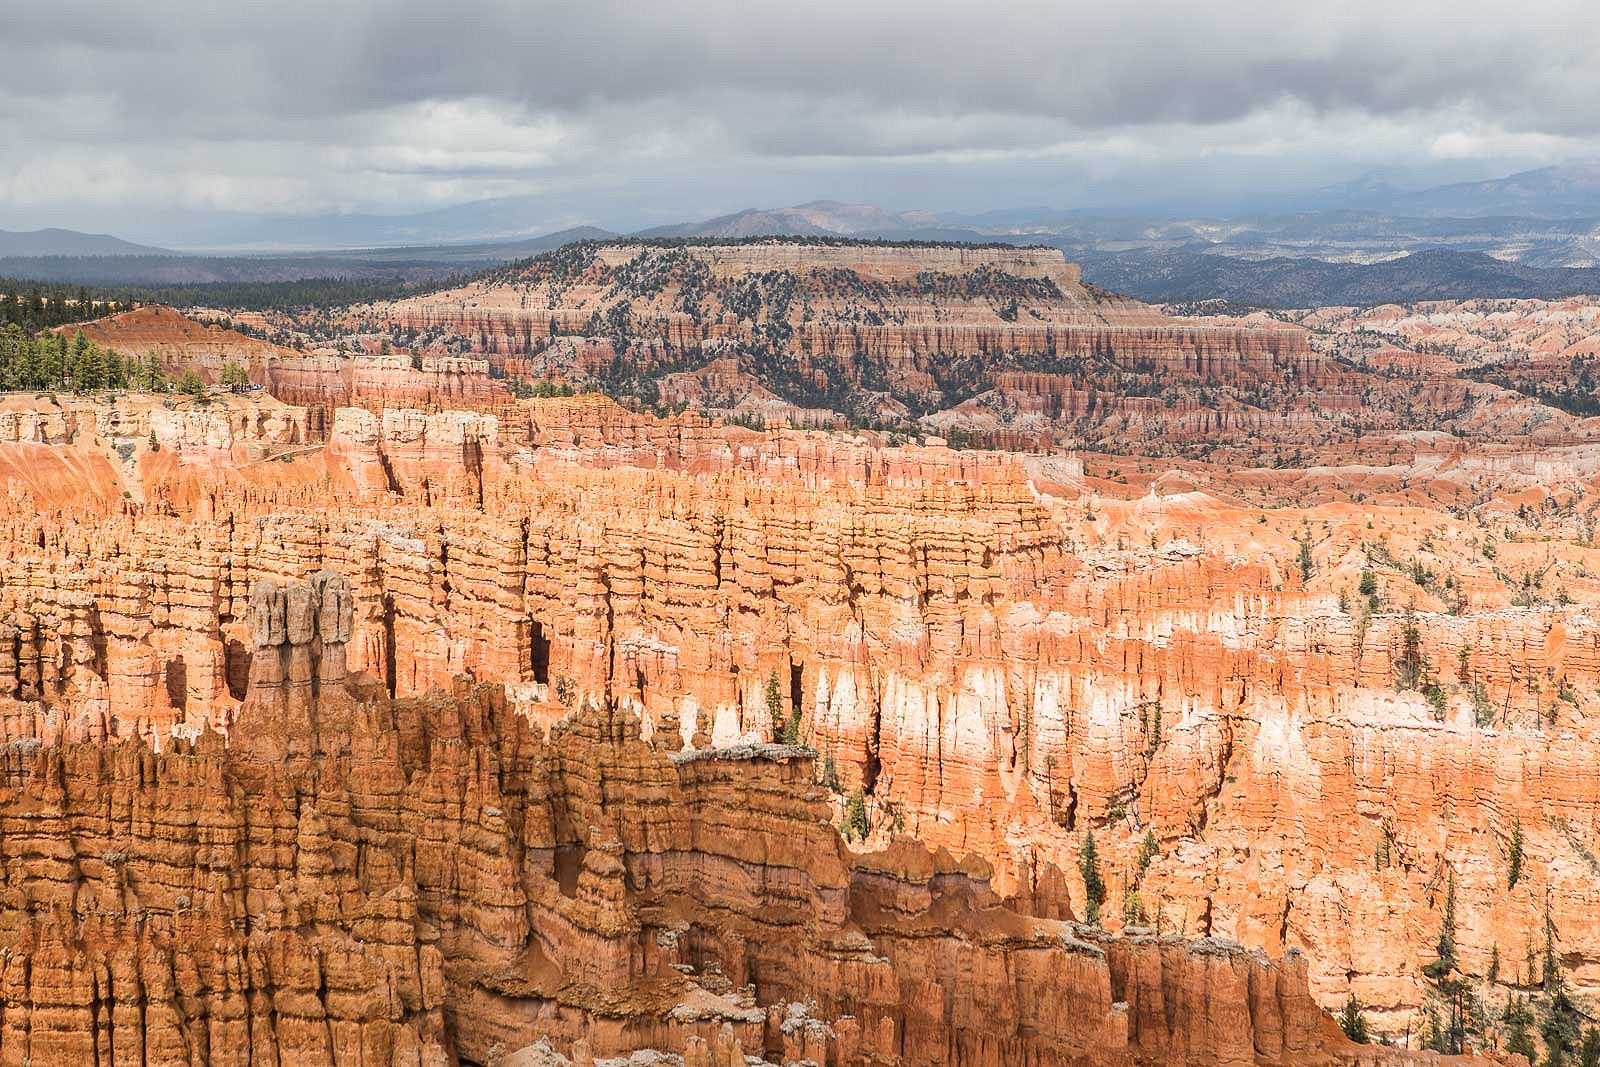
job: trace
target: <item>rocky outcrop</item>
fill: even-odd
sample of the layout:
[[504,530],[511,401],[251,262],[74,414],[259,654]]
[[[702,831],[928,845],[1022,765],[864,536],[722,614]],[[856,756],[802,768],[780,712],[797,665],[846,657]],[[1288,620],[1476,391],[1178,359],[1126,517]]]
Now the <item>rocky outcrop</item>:
[[352,637],[352,607],[349,589],[341,575],[325,570],[314,573],[307,582],[280,587],[269,579],[256,583],[244,619],[253,647],[249,669],[248,694],[234,728],[242,744],[267,759],[324,754],[314,747],[329,733],[315,717],[321,693],[337,693],[346,681],[346,647]]
[[[282,462],[227,458],[187,464],[188,438],[141,459],[146,496],[27,495],[10,482],[0,538],[0,726],[8,743],[134,745],[169,756],[210,728],[263,739],[263,763],[312,763],[305,737],[360,733],[350,705],[306,702],[322,690],[320,642],[335,632],[348,671],[370,676],[364,705],[408,704],[461,675],[507,686],[507,713],[548,729],[594,704],[629,722],[651,752],[798,737],[818,750],[816,801],[836,825],[859,812],[849,853],[907,835],[988,864],[990,891],[1027,917],[1088,914],[1078,863],[1090,832],[1103,858],[1105,925],[1232,940],[1278,957],[1299,948],[1312,996],[1331,1009],[1355,992],[1383,1032],[1418,1031],[1432,988],[1426,974],[1453,883],[1460,969],[1491,1008],[1532,989],[1526,957],[1549,928],[1573,994],[1591,996],[1600,946],[1589,927],[1594,816],[1592,707],[1600,679],[1587,516],[1591,449],[1472,448],[1444,437],[1372,444],[1394,450],[1392,467],[1232,471],[1064,456],[1029,459],[859,435],[729,427],[692,414],[652,419],[593,396],[523,403],[506,414],[338,411],[329,446]],[[294,636],[287,589],[326,569],[344,577],[331,630],[305,599]],[[284,593],[282,635],[257,648],[252,619],[276,619],[276,593],[251,609],[263,579]],[[558,861],[569,880],[614,855],[606,838]],[[621,763],[595,782],[656,788],[654,764]],[[990,907],[976,888],[940,899],[980,930]],[[615,947],[585,957],[599,989],[619,973]],[[718,795],[748,808],[752,793],[730,777]],[[1507,886],[1512,834],[1523,840],[1520,878]],[[54,455],[70,446],[33,442],[0,447]],[[879,958],[898,935],[883,927],[872,942]],[[748,974],[778,966],[746,952]],[[845,855],[846,884],[866,875]],[[522,1038],[484,1035],[480,1050]],[[701,771],[671,763],[679,782]]]
[[1080,373],[1102,389],[1133,375],[1252,391],[1285,379],[1354,378],[1310,350],[1305,331],[1192,324],[1168,319],[1151,307],[1083,285],[1077,269],[1054,249],[857,243],[817,244],[777,240],[661,246],[626,242],[575,245],[452,290],[351,311],[349,326],[466,345],[507,375],[603,382],[609,391],[715,411],[825,426],[842,417],[901,422],[957,405],[1007,372]]
[[415,360],[407,354],[357,356],[353,362],[350,403],[374,412],[396,409],[406,409],[436,412],[449,409],[482,410],[504,404],[510,399],[503,386],[489,378],[489,365],[486,361],[439,356],[423,356]]
[[[903,840],[884,852],[854,857],[834,830],[809,748],[755,744],[704,750],[647,744],[633,713],[585,708],[541,738],[494,687],[465,688],[394,702],[370,679],[344,677],[340,657],[350,618],[345,579],[323,571],[307,582],[257,584],[250,598],[251,692],[227,740],[207,730],[159,755],[141,743],[8,746],[0,756],[0,1047],[16,1062],[64,1063],[108,1057],[131,1064],[481,1064],[541,1039],[580,1058],[654,1046],[698,1063],[726,1063],[736,1047],[776,1063],[811,1062],[832,1067],[947,1064],[1326,1063],[1339,1047],[1307,992],[1303,961],[1275,962],[1227,943],[1105,933],[1026,913],[992,893],[981,861],[957,862]],[[1044,889],[1030,904],[1059,908]]]
[[[192,370],[210,385],[220,383],[223,366],[234,361],[244,368],[251,382],[287,405],[302,409],[303,431],[318,441],[327,435],[334,410],[354,405],[379,414],[388,409],[412,409],[433,412],[449,409],[490,410],[510,401],[504,386],[489,378],[487,362],[475,360],[388,352],[352,355],[331,349],[309,352],[267,341],[230,329],[203,325],[168,307],[148,306],[87,323],[61,328],[58,332],[80,332],[103,347],[141,357],[154,353],[172,378]],[[0,440],[5,439],[6,421],[0,415]]]

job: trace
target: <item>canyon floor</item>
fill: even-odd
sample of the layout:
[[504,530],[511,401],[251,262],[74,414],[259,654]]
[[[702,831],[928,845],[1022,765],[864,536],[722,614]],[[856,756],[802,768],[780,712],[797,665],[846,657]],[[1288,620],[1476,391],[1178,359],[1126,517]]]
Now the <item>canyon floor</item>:
[[[760,240],[577,245],[429,296],[315,314],[235,317],[238,333],[149,307],[63,331],[216,382],[237,363],[252,385],[191,395],[130,391],[6,393],[0,414],[0,1064],[505,1064],[620,1063],[884,1065],[1436,1063],[1424,1043],[1488,1060],[1571,1052],[1600,1004],[1600,423],[1589,368],[1600,332],[1596,301],[1503,301],[1273,312],[1153,307],[1087,287],[1054,250]],[[1376,1045],[1350,1042],[1334,1017],[1354,999]]]

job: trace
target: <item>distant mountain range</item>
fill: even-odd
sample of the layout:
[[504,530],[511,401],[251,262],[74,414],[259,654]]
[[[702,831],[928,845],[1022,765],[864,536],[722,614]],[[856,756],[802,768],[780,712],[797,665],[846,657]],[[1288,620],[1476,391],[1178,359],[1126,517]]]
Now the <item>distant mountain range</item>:
[[1180,302],[1215,299],[1261,307],[1370,306],[1375,304],[1484,297],[1553,299],[1582,294],[1600,294],[1600,267],[1532,267],[1474,253],[1433,248],[1377,263],[1336,263],[1307,257],[1257,260],[1193,252],[1163,252],[1144,250],[1082,257],[1084,280],[1101,287],[1154,302]]
[[[1600,164],[1574,164],[1525,172],[1498,179],[1406,191],[1378,178],[1315,190],[1300,207],[1206,217],[1145,213],[1110,214],[1042,207],[1004,209],[972,214],[938,214],[824,200],[788,207],[751,209],[698,221],[649,228],[634,237],[733,238],[780,235],[1041,244],[1060,248],[1098,284],[1148,299],[1189,300],[1207,296],[1272,306],[1428,297],[1550,295],[1600,290]],[[535,198],[507,198],[400,216],[346,215],[283,219],[232,218],[213,236],[222,245],[301,250],[190,254],[172,253],[106,236],[51,229],[24,234],[0,232],[0,276],[100,285],[225,283],[334,278],[423,282],[527,257],[574,241],[618,236],[594,225],[534,234],[529,223],[542,213]]]
[[112,256],[168,254],[164,249],[132,243],[109,235],[80,233],[72,230],[52,228],[26,232],[0,230],[0,257],[83,256]]
[[783,234],[801,236],[849,236],[870,235],[878,237],[936,229],[944,225],[936,214],[925,212],[891,212],[875,206],[829,201],[817,201],[788,208],[746,210],[700,222],[651,228],[638,233],[643,237],[697,237],[740,238]]
[[1415,191],[1402,191],[1382,183],[1358,183],[1322,191],[1348,206],[1397,214],[1463,217],[1516,216],[1539,218],[1555,218],[1600,215],[1600,162],[1545,167],[1492,180],[1456,183]]

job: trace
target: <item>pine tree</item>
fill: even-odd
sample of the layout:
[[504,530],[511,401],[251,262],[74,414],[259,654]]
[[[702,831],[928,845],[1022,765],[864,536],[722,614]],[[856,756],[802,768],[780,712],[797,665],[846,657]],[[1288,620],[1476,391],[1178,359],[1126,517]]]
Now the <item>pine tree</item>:
[[871,826],[867,811],[864,791],[858,787],[849,797],[846,802],[841,829],[847,840],[863,840],[870,834]]
[[1106,887],[1099,869],[1097,847],[1091,831],[1085,835],[1079,863],[1080,869],[1084,882],[1087,905],[1086,918],[1089,923],[1099,923],[1101,908],[1106,898]]
[[1426,671],[1426,665],[1421,647],[1420,634],[1413,610],[1408,606],[1403,618],[1400,654],[1394,665],[1396,688],[1402,690],[1418,688]]
[[65,369],[64,353],[65,337],[58,337],[53,340],[47,335],[37,344],[36,388],[44,388],[59,385],[63,378]]
[[1509,848],[1507,882],[1508,890],[1513,889],[1521,878],[1524,847],[1523,833],[1519,815],[1514,822]]
[[1446,971],[1454,969],[1458,962],[1455,938],[1455,901],[1453,871],[1448,878],[1445,905],[1437,947],[1440,962],[1447,965]]
[[72,385],[75,391],[82,392],[103,388],[106,383],[105,369],[99,347],[88,341],[79,333],[73,347]]
[[1505,1050],[1509,1053],[1522,1054],[1530,1064],[1534,1062],[1536,1057],[1533,1038],[1530,1030],[1531,1016],[1524,1001],[1514,996],[1507,1001],[1503,1017],[1506,1028]]
[[43,369],[40,344],[32,340],[25,340],[18,351],[14,373],[14,378],[18,387],[24,389],[37,389],[43,387]]
[[1600,1029],[1592,1026],[1585,1030],[1579,1053],[1579,1061],[1580,1067],[1600,1067]]
[[1554,950],[1554,926],[1547,906],[1545,917],[1545,941],[1542,980],[1541,984],[1546,995],[1544,1016],[1540,1024],[1540,1035],[1546,1047],[1545,1067],[1562,1067],[1568,1054],[1576,1049],[1580,1033],[1580,1018],[1576,1007],[1567,994]]
[[220,384],[235,393],[241,393],[249,384],[248,373],[243,365],[234,360],[230,359],[225,362],[220,375]]
[[1355,995],[1351,992],[1339,1018],[1339,1023],[1346,1036],[1353,1042],[1366,1045],[1370,1040],[1369,1029],[1361,1007]]
[[1151,828],[1147,828],[1147,832],[1141,845],[1138,857],[1138,870],[1140,877],[1151,863],[1160,853],[1160,848]]
[[18,325],[13,322],[5,325],[0,331],[0,388],[8,389],[20,387],[19,375],[22,368],[24,350],[31,351],[32,343]]
[[776,671],[772,671],[769,675],[766,685],[765,700],[772,727],[772,735],[774,743],[784,743],[785,721],[782,708],[781,692]]
[[[1464,980],[1452,976],[1458,963],[1455,935],[1455,903],[1453,871],[1449,877],[1440,930],[1436,946],[1438,958],[1422,967],[1423,972],[1434,984],[1434,997],[1430,997],[1428,1006],[1427,1047],[1442,1054],[1453,1055],[1463,1052],[1465,1040],[1468,988]],[[1442,1020],[1437,1009],[1440,1002],[1445,1006],[1446,1015]]]

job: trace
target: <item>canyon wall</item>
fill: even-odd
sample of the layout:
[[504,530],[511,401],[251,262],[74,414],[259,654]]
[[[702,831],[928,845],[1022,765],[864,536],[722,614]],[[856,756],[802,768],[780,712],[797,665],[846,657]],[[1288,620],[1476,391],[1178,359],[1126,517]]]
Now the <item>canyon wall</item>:
[[164,371],[174,379],[191,370],[209,385],[219,384],[224,365],[234,361],[244,368],[251,383],[287,405],[306,408],[305,425],[318,440],[327,435],[334,409],[355,406],[379,413],[389,409],[443,410],[448,409],[491,410],[511,399],[503,385],[491,379],[487,362],[433,354],[415,356],[402,352],[349,353],[328,348],[309,352],[263,340],[240,332],[194,321],[170,308],[152,305],[86,323],[56,328],[58,334],[83,335],[101,346],[130,356],[158,358]]
[[[455,289],[353,309],[340,320],[344,326],[411,345],[470,351],[507,375],[600,385],[613,395],[803,425],[829,426],[832,419],[905,423],[939,415],[993,442],[1016,428],[973,417],[962,405],[975,396],[991,398],[998,378],[1007,375],[1013,393],[1036,381],[1018,370],[1068,377],[1080,388],[1110,393],[1215,387],[1245,394],[1270,408],[1289,384],[1348,395],[1369,382],[1312,350],[1306,329],[1191,322],[1167,317],[1150,306],[1084,285],[1077,269],[1056,250],[1033,248],[774,241],[579,244],[493,272]],[[1053,417],[1024,431],[1042,446],[1085,427]]]
[[[754,425],[832,428],[867,425],[991,447],[1045,452],[1068,447],[1249,466],[1314,466],[1313,449],[1347,455],[1375,436],[1438,431],[1489,443],[1516,434],[1544,446],[1596,439],[1594,384],[1578,311],[1550,308],[1548,329],[1511,327],[1500,309],[1463,309],[1464,329],[1427,331],[1415,315],[1324,311],[1238,316],[1177,315],[1083,284],[1075,267],[1052,249],[774,241],[583,242],[490,272],[460,287],[293,323],[326,336],[384,337],[421,351],[472,355],[503,376],[601,391],[657,411],[684,409]],[[1500,354],[1515,362],[1523,338],[1553,350],[1558,330],[1568,343],[1542,365],[1492,366],[1442,353],[1479,323],[1485,338],[1509,338]],[[1428,351],[1369,350],[1381,335]]]
[[[1061,870],[1055,914],[1089,912],[1080,861],[1092,833],[1108,888],[1102,921],[1188,937],[1224,937],[1277,956],[1301,950],[1310,994],[1331,1010],[1355,993],[1383,1032],[1419,1030],[1433,989],[1424,973],[1452,899],[1460,967],[1492,1002],[1539,987],[1530,958],[1552,942],[1575,995],[1595,992],[1600,936],[1590,922],[1600,785],[1591,756],[1600,631],[1587,607],[1600,595],[1582,482],[1551,496],[1540,482],[1554,467],[1592,478],[1588,446],[1543,454],[1538,463],[1456,455],[1430,476],[1492,489],[1472,514],[1395,503],[1254,507],[1197,492],[1130,491],[1064,458],[1048,483],[1013,456],[840,435],[727,427],[691,415],[659,420],[583,397],[521,403],[503,414],[337,411],[328,444],[284,463],[210,459],[200,479],[168,449],[134,457],[138,499],[62,500],[9,482],[0,567],[0,694],[7,742],[136,744],[168,752],[211,727],[236,735],[263,678],[251,607],[260,582],[286,587],[325,569],[343,577],[351,610],[344,669],[371,677],[381,699],[416,700],[462,675],[507,686],[508,705],[529,723],[552,729],[588,704],[637,719],[640,743],[706,748],[789,737],[811,746],[832,822],[860,805],[853,848],[886,849],[897,834],[985,862],[1000,897],[1029,896]],[[1521,873],[1507,872],[1514,835]]]
[[173,735],[159,752],[138,737],[121,743],[17,738],[0,747],[0,1063],[435,1065],[496,1062],[535,1040],[582,1058],[650,1047],[708,1064],[707,1053],[837,1067],[951,1064],[1303,1064],[1409,1062],[1403,1054],[1361,1054],[1314,1005],[1298,955],[1277,963],[1232,943],[1130,931],[1120,937],[1074,924],[1048,878],[1024,902],[999,899],[979,858],[959,862],[906,840],[871,855],[852,855],[834,828],[811,748],[765,744],[688,748],[670,731],[647,741],[634,712],[585,706],[544,733],[508,704],[500,687],[467,684],[395,701],[376,678],[348,671],[360,638],[358,598],[342,573],[320,569],[304,580],[254,582],[241,621],[248,648],[247,690],[226,739],[205,727]]

